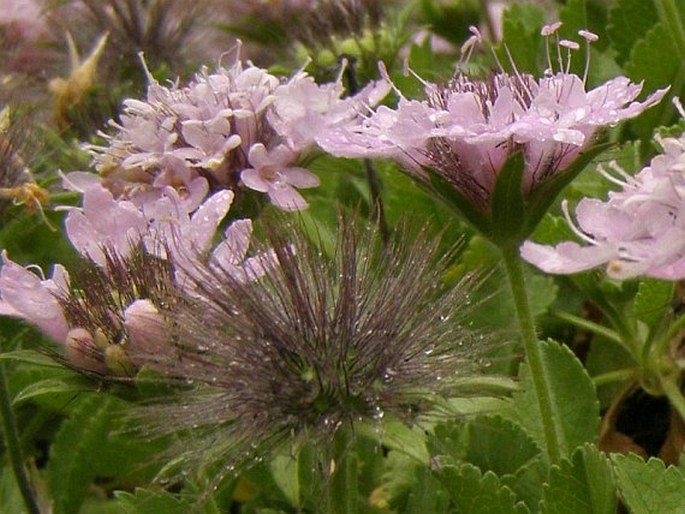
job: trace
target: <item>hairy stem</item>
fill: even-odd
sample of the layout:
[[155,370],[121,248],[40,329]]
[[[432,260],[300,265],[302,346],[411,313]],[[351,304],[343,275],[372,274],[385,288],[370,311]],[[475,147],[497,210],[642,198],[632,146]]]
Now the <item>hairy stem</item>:
[[543,427],[547,451],[552,464],[558,464],[561,459],[561,430],[553,412],[553,402],[550,392],[549,378],[537,336],[526,288],[522,265],[517,244],[507,244],[500,248],[502,253],[509,282],[515,306],[521,337],[524,347],[526,358],[530,371]]
[[676,410],[682,419],[685,420],[685,398],[682,393],[680,385],[678,381],[669,377],[662,381],[661,386],[672,407]]
[[626,345],[621,337],[613,330],[605,326],[593,322],[581,317],[562,311],[552,310],[550,314],[577,327],[601,336],[622,346],[631,352],[633,349]]
[[4,364],[0,361],[0,416],[2,419],[2,431],[4,435],[5,444],[15,477],[27,509],[30,514],[40,514],[40,509],[33,489],[30,483],[24,464],[15,418],[12,409],[5,374]]

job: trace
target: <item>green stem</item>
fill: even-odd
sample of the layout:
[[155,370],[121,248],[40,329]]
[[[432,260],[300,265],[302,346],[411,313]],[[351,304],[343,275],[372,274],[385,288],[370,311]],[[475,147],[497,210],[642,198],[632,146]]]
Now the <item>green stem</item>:
[[627,348],[620,336],[613,330],[604,326],[566,312],[553,310],[549,313],[560,319],[568,322],[580,328],[601,336],[618,344],[631,351],[633,348]]
[[657,342],[654,349],[656,354],[664,354],[668,347],[671,342],[685,326],[685,315],[679,317],[670,325],[669,329],[665,335]]
[[614,382],[625,381],[632,379],[634,379],[639,376],[639,371],[633,368],[628,369],[623,369],[609,372],[593,377],[593,382],[596,388],[597,387]]
[[27,509],[30,514],[40,514],[40,509],[35,494],[28,478],[24,464],[15,418],[13,413],[6,380],[5,375],[4,364],[0,361],[0,416],[2,419],[2,427],[7,451],[15,477]]
[[516,310],[518,322],[527,360],[540,413],[548,455],[552,464],[558,464],[561,459],[561,431],[553,412],[553,402],[550,392],[549,378],[537,336],[534,322],[528,299],[522,264],[519,256],[518,245],[514,244],[508,244],[500,246]]
[[679,383],[676,380],[668,379],[663,380],[661,384],[664,392],[668,399],[671,405],[678,413],[683,420],[685,420],[685,398],[682,393]]

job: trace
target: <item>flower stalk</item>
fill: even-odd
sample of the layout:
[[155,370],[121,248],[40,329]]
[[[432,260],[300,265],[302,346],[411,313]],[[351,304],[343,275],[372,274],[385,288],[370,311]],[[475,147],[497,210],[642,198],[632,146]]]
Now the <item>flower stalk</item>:
[[0,416],[2,423],[2,432],[4,435],[4,441],[8,456],[18,485],[27,510],[31,514],[41,514],[40,508],[37,501],[36,496],[26,472],[14,414],[12,410],[5,374],[4,364],[0,361]]
[[500,247],[516,310],[516,313],[527,362],[529,366],[543,426],[547,451],[552,464],[558,464],[561,458],[560,434],[561,430],[552,410],[553,400],[550,394],[549,380],[542,353],[538,340],[526,290],[522,264],[518,254],[518,247],[511,244]]

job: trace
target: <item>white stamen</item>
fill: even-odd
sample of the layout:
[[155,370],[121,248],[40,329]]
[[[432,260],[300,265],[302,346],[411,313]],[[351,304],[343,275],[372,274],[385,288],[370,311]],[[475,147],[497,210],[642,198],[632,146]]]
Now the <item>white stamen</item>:
[[403,99],[405,98],[401,91],[400,91],[392,81],[385,65],[383,61],[378,60],[378,68],[381,78],[387,81],[390,85],[393,91],[399,98]]
[[608,181],[617,185],[623,188],[628,187],[635,187],[634,184],[635,181],[630,177],[616,164],[616,167],[612,166],[610,162],[610,167],[619,173],[620,176],[626,179],[625,181],[615,177],[606,170],[601,164],[596,167],[598,173]]
[[547,37],[553,34],[562,26],[562,22],[559,21],[552,24],[546,25],[542,27],[541,31],[541,35],[545,37]]
[[594,42],[598,40],[599,36],[596,34],[586,30],[580,30],[579,29],[578,34],[582,37],[588,42]]
[[678,111],[681,116],[681,117],[685,117],[685,110],[679,98],[680,97],[675,96],[672,98],[672,102]]
[[575,224],[571,217],[568,206],[568,201],[564,199],[562,202],[561,207],[564,217],[567,223],[571,229],[578,237],[587,242],[593,245],[599,245],[598,241],[597,241],[586,234]]
[[589,31],[585,30],[579,30],[578,34],[585,39],[586,43],[585,50],[586,53],[585,58],[585,67],[582,81],[584,85],[586,85],[588,73],[589,73],[591,54],[590,47],[590,43],[598,40],[599,36]]
[[580,45],[573,41],[564,39],[559,41],[559,45],[563,47],[567,48],[571,50],[578,50],[580,47]]

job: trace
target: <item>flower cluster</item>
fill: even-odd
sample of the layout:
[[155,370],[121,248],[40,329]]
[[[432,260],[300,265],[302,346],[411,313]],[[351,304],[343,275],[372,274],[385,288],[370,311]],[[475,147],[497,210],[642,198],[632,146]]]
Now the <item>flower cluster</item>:
[[105,135],[109,144],[105,146],[89,145],[96,169],[100,172],[104,183],[116,197],[124,197],[139,205],[158,197],[163,189],[170,186],[178,190],[187,203],[188,212],[194,210],[209,192],[225,188],[235,190],[239,184],[267,194],[272,203],[284,210],[300,210],[308,206],[296,189],[318,186],[319,180],[314,174],[297,165],[298,160],[317,143],[317,134],[328,128],[353,122],[364,103],[378,101],[373,84],[354,98],[340,99],[344,91],[340,82],[319,86],[302,71],[285,83],[261,68],[237,60],[229,69],[221,67],[211,73],[204,69],[186,86],[161,86],[150,74],[146,100],[126,99],[119,123],[112,121],[114,135]]
[[521,248],[522,257],[547,273],[570,274],[606,265],[607,274],[614,278],[624,279],[641,275],[670,280],[682,280],[685,276],[685,179],[683,172],[685,166],[685,135],[678,138],[656,138],[664,152],[652,160],[650,164],[634,176],[628,174],[614,162],[610,164],[615,176],[599,168],[605,176],[622,187],[620,191],[610,192],[607,202],[585,197],[578,204],[575,211],[577,226],[572,222],[565,203],[564,209],[570,225],[579,238],[587,244],[583,246],[575,242],[563,242],[553,247],[527,241]]
[[[617,77],[594,89],[586,91],[585,79],[570,73],[560,65],[555,73],[550,62],[550,69],[541,79],[516,71],[512,74],[500,71],[483,80],[470,78],[460,71],[445,86],[425,82],[425,99],[419,101],[407,99],[398,91],[399,103],[395,109],[381,106],[356,125],[348,125],[329,131],[320,143],[324,149],[336,155],[349,157],[390,158],[399,161],[407,171],[423,179],[427,179],[425,168],[430,168],[442,176],[473,205],[483,212],[490,211],[494,185],[507,159],[517,151],[523,154],[525,164],[522,188],[525,197],[541,184],[566,169],[593,140],[593,136],[599,128],[636,116],[662,99],[667,89],[654,92],[643,102],[634,101],[641,91],[641,85],[632,83],[625,77]],[[560,23],[543,28],[543,35],[550,36],[559,28]],[[577,43],[561,40],[558,45],[570,49],[580,48]],[[481,37],[474,28],[475,35],[465,46],[465,52]],[[591,33],[582,30],[579,34],[589,42],[597,38]]]

